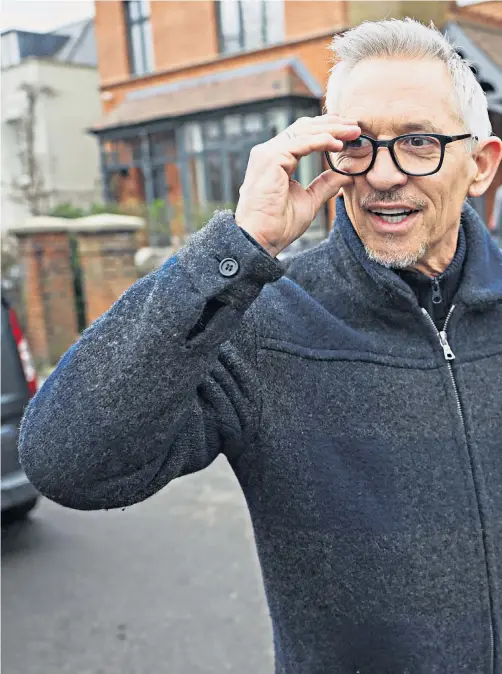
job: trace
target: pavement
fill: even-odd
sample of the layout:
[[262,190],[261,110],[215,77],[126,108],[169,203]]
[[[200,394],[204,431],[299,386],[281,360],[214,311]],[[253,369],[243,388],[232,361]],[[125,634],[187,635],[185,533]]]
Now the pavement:
[[232,672],[240,674],[273,674],[272,639],[249,517],[241,491],[224,458],[219,458],[208,470],[176,481],[146,502],[126,509],[91,513],[68,510],[44,499],[27,522],[2,531],[2,671],[6,674],[217,674]]

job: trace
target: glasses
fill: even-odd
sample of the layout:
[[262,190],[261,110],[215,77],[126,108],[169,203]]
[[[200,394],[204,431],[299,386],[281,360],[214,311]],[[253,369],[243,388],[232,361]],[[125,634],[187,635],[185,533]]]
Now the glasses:
[[439,171],[443,163],[446,145],[450,143],[471,138],[477,141],[477,137],[470,134],[450,136],[439,134],[405,134],[389,140],[377,140],[365,135],[360,135],[357,139],[343,142],[343,148],[338,152],[324,152],[331,170],[344,175],[358,176],[370,172],[375,162],[378,148],[383,147],[388,148],[394,163],[401,172],[409,176],[426,176],[431,175]]

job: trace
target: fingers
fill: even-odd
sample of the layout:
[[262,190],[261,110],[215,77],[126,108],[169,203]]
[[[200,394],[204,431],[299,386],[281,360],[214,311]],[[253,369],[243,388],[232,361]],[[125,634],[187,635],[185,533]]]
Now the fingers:
[[[313,118],[301,118],[276,137],[268,141],[276,150],[280,149],[284,152],[289,152],[299,158],[315,151],[339,151],[342,146],[341,142],[332,143],[328,138],[328,134],[338,141],[353,140],[361,134],[361,130],[357,123],[351,120],[344,120],[336,115]],[[322,136],[323,140],[312,140],[316,136]]]
[[[274,149],[287,157],[291,157],[292,161],[286,163],[296,166],[297,162],[303,157],[307,156],[314,152],[339,152],[343,146],[343,141],[356,139],[360,134],[360,130],[358,126],[337,126],[336,128],[332,128],[328,131],[318,131],[303,135],[283,138]],[[285,165],[281,160],[281,165]]]
[[345,129],[355,127],[359,128],[357,120],[349,119],[334,115],[325,115],[312,118],[305,117],[298,120],[285,130],[286,135],[293,136],[307,135],[313,133],[322,133],[327,132],[332,133],[336,136],[337,133],[344,133]]
[[345,139],[353,139],[361,134],[361,129],[356,122],[342,122],[336,119],[324,120],[314,118],[314,119],[299,120],[271,140],[277,142],[287,139],[292,139],[296,137],[305,136],[315,134],[330,133],[336,138]]
[[[298,158],[305,156],[314,152],[323,152],[326,150],[335,152],[340,150],[343,145],[342,139],[335,138],[330,132],[318,132],[296,136],[282,140],[280,149],[291,154]],[[346,132],[340,135],[347,135]]]
[[268,167],[272,164],[283,168],[290,175],[296,170],[299,161],[302,157],[307,156],[315,152],[322,152],[326,150],[334,152],[341,150],[342,142],[336,139],[329,133],[319,133],[304,136],[292,137],[277,137],[267,142],[252,148],[250,155],[250,165]]
[[250,157],[255,165],[269,166],[272,162],[282,167],[291,175],[296,169],[300,159],[315,152],[338,152],[342,149],[343,141],[356,139],[361,134],[361,130],[357,123],[351,120],[347,120],[335,115],[325,115],[314,118],[301,118],[274,138],[253,148]]
[[351,118],[347,118],[337,115],[331,114],[333,115],[324,115],[313,117],[302,117],[295,121],[289,128],[295,130],[298,128],[320,127],[332,125],[358,125],[358,120]]

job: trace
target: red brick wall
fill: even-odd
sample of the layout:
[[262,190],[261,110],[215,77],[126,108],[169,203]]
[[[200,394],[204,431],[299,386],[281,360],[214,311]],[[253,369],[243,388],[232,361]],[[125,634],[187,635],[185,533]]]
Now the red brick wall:
[[151,12],[156,70],[165,70],[194,63],[218,56],[218,47],[216,13],[215,3],[211,0],[197,0],[193,1],[181,0],[172,0],[167,2],[159,1],[151,3]]
[[69,240],[66,233],[39,233],[39,234],[20,236],[21,250],[25,273],[25,290],[27,338],[36,361],[43,364],[55,363],[78,337],[74,290],[71,269]]
[[[151,3],[156,66],[157,73],[143,78],[128,78],[127,46],[121,2],[96,2],[96,31],[102,88],[112,93],[113,98],[103,102],[104,111],[108,112],[120,103],[129,91],[184,79],[246,66],[262,61],[270,61],[295,56],[301,60],[321,85],[325,87],[329,75],[330,54],[327,48],[331,41],[331,33],[345,25],[347,18],[347,3],[340,0],[285,0],[285,21],[286,43],[259,51],[227,57],[218,56],[216,9],[212,0],[156,2]],[[167,181],[171,188],[169,199],[174,205],[177,196],[181,196],[179,180],[171,168],[167,170]],[[181,223],[173,222],[173,233],[181,233]],[[287,40],[300,40],[305,35],[305,41],[288,44]],[[307,38],[324,32],[329,34],[316,38]]]
[[340,0],[286,0],[285,5],[285,27],[286,39],[295,39],[321,32],[327,31],[331,29],[336,30],[346,26],[347,18],[347,3]]
[[87,324],[91,323],[108,310],[124,291],[138,279],[134,263],[134,257],[137,247],[137,236],[134,232],[118,232],[90,233],[79,232],[78,237],[78,245],[83,278]]
[[[37,364],[56,364],[59,359],[78,338],[78,326],[71,258],[70,238],[67,232],[19,234],[20,250],[25,272],[24,288],[26,312],[26,335]],[[78,233],[77,238],[83,280],[87,325],[109,309],[125,290],[138,279],[134,259],[141,236],[134,230],[99,233],[91,231]]]
[[327,75],[329,55],[325,48],[330,41],[329,37],[303,43],[287,44],[291,40],[296,41],[326,32],[335,31],[345,24],[347,13],[347,4],[340,0],[285,0],[285,20],[286,42],[282,45],[267,48],[259,52],[250,52],[229,57],[218,54],[218,39],[215,3],[211,0],[152,2],[152,25],[154,41],[156,72],[145,77],[131,78],[129,74],[125,20],[120,2],[110,0],[106,2],[96,2],[96,13],[95,24],[101,88],[113,94],[113,99],[103,102],[104,111],[108,112],[121,102],[128,91],[229,69],[259,62],[293,56],[304,57],[304,50],[308,52],[309,66],[320,80],[324,81]]
[[298,43],[275,46],[259,52],[244,53],[215,61],[209,64],[196,65],[167,73],[162,73],[135,80],[128,80],[112,85],[106,85],[105,90],[113,94],[113,99],[103,102],[104,113],[108,112],[121,103],[128,92],[162,84],[175,82],[185,78],[198,77],[212,73],[221,72],[263,62],[268,62],[295,56],[300,59],[322,86],[326,84],[329,73],[331,53],[327,50],[333,38],[329,32],[328,35],[310,39]]
[[171,210],[170,224],[171,236],[183,238],[186,232],[184,220],[183,201],[182,186],[179,166],[174,163],[170,163],[165,165],[165,171],[168,199]]
[[26,329],[27,337],[34,358],[36,362],[45,364],[49,362],[47,334],[40,273],[41,263],[40,257],[35,254],[34,248],[31,239],[23,238],[20,242],[20,248],[22,256],[25,277],[24,294],[24,302],[27,307],[26,316]]
[[118,0],[95,1],[95,30],[100,79],[103,85],[125,79],[129,77],[129,65],[127,39],[123,3]]

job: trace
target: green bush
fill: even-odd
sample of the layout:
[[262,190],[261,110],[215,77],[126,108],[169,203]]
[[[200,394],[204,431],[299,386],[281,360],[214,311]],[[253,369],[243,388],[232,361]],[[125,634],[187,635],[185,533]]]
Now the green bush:
[[57,205],[47,211],[46,215],[56,217],[67,218],[71,219],[106,213],[128,215],[143,215],[144,208],[142,204],[136,205],[122,205],[116,202],[100,203],[95,203],[86,209],[75,206],[69,202],[65,202]]
[[47,215],[65,218],[76,218],[107,213],[123,215],[132,215],[144,218],[153,241],[155,245],[169,245],[171,241],[171,230],[170,223],[175,221],[184,223],[184,231],[198,231],[210,220],[216,210],[230,209],[235,211],[235,204],[214,202],[202,207],[196,205],[188,204],[188,222],[187,224],[183,203],[173,205],[159,199],[150,204],[144,203],[130,204],[126,205],[115,202],[95,203],[85,210],[68,202],[59,204],[46,213]]
[[124,215],[128,215],[132,214],[130,208],[128,209],[127,207],[115,202],[109,202],[105,203],[93,203],[86,214],[87,215],[95,215],[107,213],[113,214]]
[[66,202],[57,205],[53,208],[48,211],[47,214],[48,216],[65,218],[69,218],[71,219],[83,217],[86,213],[83,209],[75,206],[68,202]]

